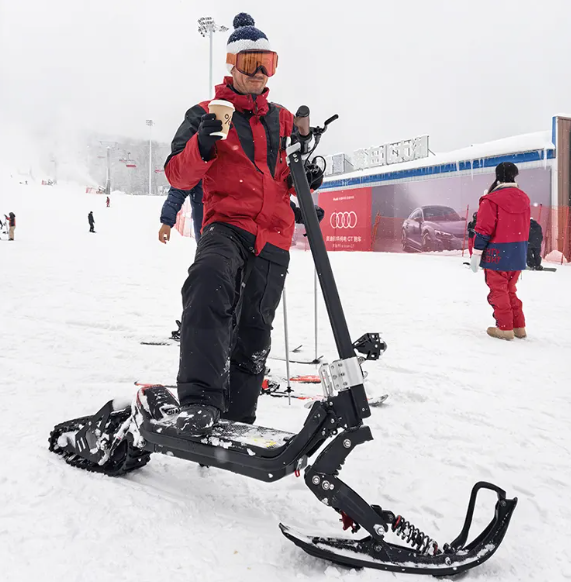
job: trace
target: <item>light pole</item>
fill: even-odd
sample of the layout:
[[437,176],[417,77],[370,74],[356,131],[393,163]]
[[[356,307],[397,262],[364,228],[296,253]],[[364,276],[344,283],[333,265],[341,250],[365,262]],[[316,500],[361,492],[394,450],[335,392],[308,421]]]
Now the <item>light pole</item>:
[[57,158],[52,153],[51,161],[53,165],[53,184],[57,186],[57,179],[58,169]]
[[210,48],[209,57],[209,94],[213,97],[213,36],[214,32],[225,32],[229,30],[227,27],[221,25],[217,25],[212,17],[203,17],[198,19],[199,28],[198,29],[199,33],[204,37],[208,36]]
[[149,126],[149,172],[148,191],[149,195],[152,195],[152,128],[154,124],[154,121],[149,119],[150,120],[146,120],[146,125]]
[[115,142],[109,142],[101,141],[99,142],[102,147],[106,147],[106,156],[98,156],[98,158],[106,158],[106,178],[105,193],[110,196],[111,192],[111,151],[116,149],[119,145]]
[[106,158],[106,181],[105,192],[108,197],[111,193],[111,178],[110,157],[111,149],[108,145],[107,147]]

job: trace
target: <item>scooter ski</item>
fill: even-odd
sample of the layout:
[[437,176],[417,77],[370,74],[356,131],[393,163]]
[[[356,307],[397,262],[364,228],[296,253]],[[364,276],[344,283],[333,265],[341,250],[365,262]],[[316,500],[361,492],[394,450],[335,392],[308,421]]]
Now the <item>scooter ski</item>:
[[[502,489],[489,483],[478,482],[472,490],[463,528],[455,540],[442,546],[400,515],[368,503],[339,478],[339,474],[348,455],[358,446],[373,439],[371,429],[362,423],[371,413],[364,387],[362,359],[377,360],[387,347],[377,334],[366,334],[354,343],[351,339],[312,199],[305,171],[324,172],[324,164],[310,159],[327,127],[337,116],[328,119],[322,128],[309,128],[307,108],[301,107],[295,119],[299,128],[306,117],[309,135],[295,139],[287,144],[287,157],[340,359],[320,365],[319,371],[325,399],[313,403],[302,429],[296,434],[258,426],[223,420],[206,436],[192,436],[177,428],[176,420],[180,412],[179,401],[163,386],[140,387],[132,406],[110,401],[94,415],[56,425],[50,436],[50,450],[61,455],[70,465],[115,476],[124,474],[145,465],[152,453],[159,453],[226,470],[262,481],[273,482],[303,470],[305,483],[317,498],[340,515],[344,529],[356,533],[362,530],[366,535],[359,539],[321,537],[299,532],[281,523],[280,529],[286,537],[310,555],[355,568],[372,568],[397,572],[442,576],[455,575],[480,565],[493,555],[503,540],[518,499],[508,499]],[[471,542],[467,542],[477,496],[482,489],[494,491],[497,497],[493,516],[488,526]],[[405,546],[386,542],[385,535],[389,530],[404,540]]]

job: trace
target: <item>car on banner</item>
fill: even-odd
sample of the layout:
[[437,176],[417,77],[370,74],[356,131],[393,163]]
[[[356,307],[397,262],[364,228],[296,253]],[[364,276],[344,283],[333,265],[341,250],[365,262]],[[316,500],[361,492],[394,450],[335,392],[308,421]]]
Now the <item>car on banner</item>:
[[455,210],[447,206],[431,205],[416,208],[403,223],[402,230],[402,246],[404,251],[420,251],[424,252],[450,250],[462,250],[463,242],[466,226],[465,219],[461,218]]

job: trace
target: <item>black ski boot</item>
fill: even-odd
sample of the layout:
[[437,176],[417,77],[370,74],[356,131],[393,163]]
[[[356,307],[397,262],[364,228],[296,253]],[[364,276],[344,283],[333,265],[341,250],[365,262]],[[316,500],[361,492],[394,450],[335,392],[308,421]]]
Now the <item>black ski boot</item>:
[[213,427],[217,424],[220,419],[221,414],[219,409],[213,406],[200,404],[193,404],[181,407],[181,412],[177,419],[177,429],[190,435],[194,435],[198,436],[210,433]]

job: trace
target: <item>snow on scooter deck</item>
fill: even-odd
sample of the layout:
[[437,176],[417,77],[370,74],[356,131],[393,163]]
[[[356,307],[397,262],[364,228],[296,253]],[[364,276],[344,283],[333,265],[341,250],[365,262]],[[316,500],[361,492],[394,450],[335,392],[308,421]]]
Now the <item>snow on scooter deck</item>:
[[[284,446],[295,434],[270,428],[236,422],[231,422],[222,420],[218,424],[214,426],[209,434],[200,439],[203,444],[225,448],[235,447],[237,445],[240,447],[246,447],[250,446],[270,450]],[[185,432],[176,428],[178,414],[162,421],[156,421],[153,432],[160,434],[163,429],[175,429],[179,435],[184,436]]]

